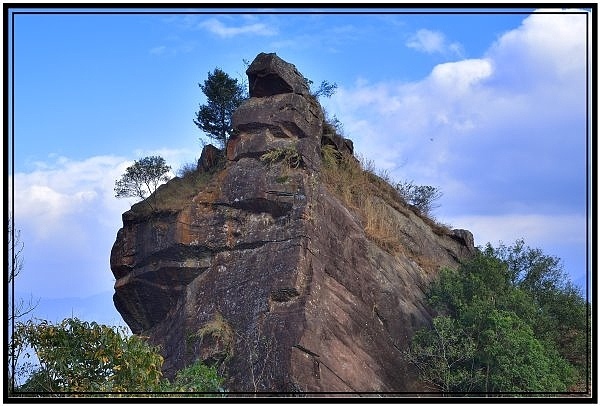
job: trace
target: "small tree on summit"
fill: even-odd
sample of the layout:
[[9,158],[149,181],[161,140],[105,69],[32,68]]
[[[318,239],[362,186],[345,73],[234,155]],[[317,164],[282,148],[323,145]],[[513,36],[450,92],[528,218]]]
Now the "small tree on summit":
[[201,105],[199,110],[196,114],[195,124],[210,137],[218,141],[221,147],[225,147],[228,138],[232,132],[231,117],[233,113],[245,99],[245,92],[243,88],[236,79],[232,78],[219,68],[215,68],[213,73],[208,72],[208,77],[203,84],[199,84],[200,88],[207,98],[207,105]]
[[[115,195],[117,198],[128,197],[136,197],[141,199],[145,199],[147,194],[153,195],[160,183],[168,181],[170,177],[166,174],[170,171],[171,167],[166,164],[164,158],[157,156],[146,157],[134,162],[135,163],[126,169],[126,173],[121,176],[121,179],[115,182]],[[147,202],[150,207],[152,208],[151,202]]]

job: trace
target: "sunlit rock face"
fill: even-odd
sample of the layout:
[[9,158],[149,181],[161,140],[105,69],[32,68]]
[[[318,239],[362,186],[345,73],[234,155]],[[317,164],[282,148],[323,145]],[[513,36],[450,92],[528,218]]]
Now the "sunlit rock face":
[[[472,236],[467,230],[440,232],[408,208],[384,203],[383,209],[393,218],[406,249],[392,254],[367,237],[359,215],[341,202],[320,180],[322,146],[329,146],[344,154],[353,154],[352,142],[336,135],[324,134],[322,109],[296,68],[273,54],[259,54],[247,70],[251,96],[233,115],[234,134],[224,152],[226,163],[219,168],[219,151],[204,151],[197,168],[208,177],[188,201],[150,212],[139,210],[137,205],[123,215],[123,227],[118,233],[111,254],[111,269],[116,279],[114,304],[134,333],[145,335],[160,346],[165,359],[164,372],[167,377],[198,359],[218,365],[227,377],[226,387],[229,391],[314,392],[416,391],[421,389],[401,354],[415,330],[427,324],[432,319],[423,292],[442,266],[453,267],[474,252]],[[181,180],[174,180],[161,187],[166,195]]]

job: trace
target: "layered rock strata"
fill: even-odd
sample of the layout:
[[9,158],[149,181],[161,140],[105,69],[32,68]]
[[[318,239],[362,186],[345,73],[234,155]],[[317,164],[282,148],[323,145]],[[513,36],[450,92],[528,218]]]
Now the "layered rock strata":
[[[402,228],[397,230],[407,248],[404,253],[389,253],[367,237],[359,216],[347,207],[321,182],[321,146],[330,144],[343,153],[352,153],[352,143],[338,136],[323,136],[323,111],[295,67],[273,54],[259,54],[247,70],[251,97],[233,114],[234,136],[227,143],[225,168],[215,173],[181,209],[139,213],[133,209],[123,215],[123,224],[111,253],[111,268],[116,278],[114,304],[134,333],[150,336],[152,342],[161,346],[165,359],[164,373],[169,376],[197,359],[218,364],[227,376],[228,391],[311,392],[395,392],[419,390],[414,374],[401,355],[415,329],[427,324],[431,317],[422,293],[441,266],[457,267],[459,260],[474,253],[472,237],[468,231],[440,232],[406,206],[384,204],[384,209]],[[200,161],[199,170],[210,172],[209,158]]]

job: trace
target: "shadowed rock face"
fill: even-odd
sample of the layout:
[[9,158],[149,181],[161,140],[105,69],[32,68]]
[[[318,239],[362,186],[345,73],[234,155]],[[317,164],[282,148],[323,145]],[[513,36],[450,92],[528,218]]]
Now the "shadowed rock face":
[[[111,253],[111,268],[116,278],[114,304],[133,331],[149,336],[152,342],[161,346],[165,359],[164,372],[168,377],[197,359],[219,364],[228,377],[227,388],[231,391],[417,391],[415,374],[400,356],[415,330],[428,323],[431,317],[422,293],[441,266],[457,267],[459,259],[473,254],[472,234],[463,230],[440,235],[410,209],[385,207],[395,217],[409,251],[428,259],[421,266],[411,255],[391,254],[367,238],[358,216],[343,205],[319,180],[321,144],[335,146],[342,152],[351,154],[352,144],[338,138],[322,141],[323,112],[295,67],[272,54],[260,54],[247,70],[252,96],[232,116],[236,135],[227,143],[227,166],[210,178],[182,208],[141,215],[134,210],[126,212]],[[264,155],[275,150],[285,153],[279,159],[266,159]],[[285,152],[297,154],[293,160],[286,159]]]
[[249,83],[249,92],[251,97],[263,97],[272,96],[277,94],[294,93],[300,94],[305,96],[309,94],[309,89],[307,84],[303,77],[297,70],[295,66],[281,59],[274,53],[260,53],[250,65],[246,71]]

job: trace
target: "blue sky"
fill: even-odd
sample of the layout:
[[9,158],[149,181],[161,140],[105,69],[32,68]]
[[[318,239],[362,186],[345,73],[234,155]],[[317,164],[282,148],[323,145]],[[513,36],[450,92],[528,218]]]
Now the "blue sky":
[[25,267],[16,284],[17,295],[41,299],[34,315],[56,321],[72,315],[111,324],[123,324],[112,303],[114,279],[109,268],[110,250],[121,225],[121,215],[135,200],[114,198],[114,182],[135,159],[160,153],[175,170],[199,157],[202,133],[193,123],[194,113],[205,99],[198,85],[217,66],[240,80],[244,77],[244,59],[251,60],[260,52],[275,52],[316,83],[327,80],[338,83],[337,94],[321,103],[344,124],[345,135],[354,141],[356,152],[396,179],[437,186],[444,193],[434,214],[440,222],[473,231],[477,245],[525,239],[527,244],[563,259],[564,267],[578,286],[586,287],[586,130],[587,14],[581,10],[479,14],[431,14],[432,9],[410,14],[324,14],[317,9],[311,14],[260,14],[253,10],[235,15],[226,9],[217,14],[191,14],[192,9],[178,9],[179,14],[64,14],[13,14],[14,28],[14,107],[14,178],[9,176],[9,186],[14,183],[15,225],[21,230]]

